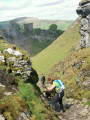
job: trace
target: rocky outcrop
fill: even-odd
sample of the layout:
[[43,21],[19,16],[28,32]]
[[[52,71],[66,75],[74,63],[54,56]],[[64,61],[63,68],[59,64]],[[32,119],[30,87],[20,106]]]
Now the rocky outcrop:
[[28,108],[26,112],[22,112],[17,120],[30,120],[31,113],[29,109]]
[[81,1],[79,5],[81,5],[77,8],[76,12],[77,10],[77,14],[81,16],[81,24],[80,31],[79,31],[81,35],[81,39],[80,44],[82,47],[90,47],[90,0],[83,0],[85,1]]
[[62,115],[61,117],[60,115],[61,120],[89,120],[90,118],[90,109],[88,105],[84,106],[86,105],[84,105],[86,100],[85,97],[82,101],[71,99],[66,99],[64,102],[64,106],[66,110],[67,111],[63,114]]
[[[23,51],[22,53],[18,50],[17,49],[14,45],[12,48],[8,47],[6,47],[8,48],[3,50],[3,48],[1,52],[0,50],[0,62],[1,70],[4,69],[6,69],[7,73],[12,73],[17,76],[21,76],[22,79],[24,79],[24,81],[34,83],[36,84],[38,81],[38,76],[35,70],[31,67],[31,63],[29,55],[28,56],[27,52]],[[33,77],[35,78],[33,82]],[[4,43],[4,40],[3,41]]]
[[[30,58],[26,55],[26,56],[19,51],[13,49],[15,48],[11,49],[13,48],[7,48],[9,49],[5,49],[2,54],[1,50],[0,53],[0,62],[1,64],[5,64],[7,67],[6,66],[6,70],[8,73],[12,73],[18,76],[21,76],[24,81],[33,82],[33,83],[37,83],[38,79],[38,76],[34,69],[32,69],[31,64]],[[37,76],[36,77],[35,81],[32,81],[33,75],[34,73],[35,76],[33,77]]]

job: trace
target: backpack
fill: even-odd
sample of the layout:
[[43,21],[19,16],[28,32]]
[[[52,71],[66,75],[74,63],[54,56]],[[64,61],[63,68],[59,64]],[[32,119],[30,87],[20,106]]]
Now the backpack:
[[65,87],[64,83],[60,80],[56,80],[55,82],[57,82],[60,86],[61,90],[64,90],[65,88]]

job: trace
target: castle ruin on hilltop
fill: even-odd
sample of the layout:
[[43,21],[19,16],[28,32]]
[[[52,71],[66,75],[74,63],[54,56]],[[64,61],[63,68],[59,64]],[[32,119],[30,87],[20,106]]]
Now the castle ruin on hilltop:
[[30,32],[28,33],[33,33],[33,23],[27,23],[29,24],[24,24],[24,31],[25,33]]

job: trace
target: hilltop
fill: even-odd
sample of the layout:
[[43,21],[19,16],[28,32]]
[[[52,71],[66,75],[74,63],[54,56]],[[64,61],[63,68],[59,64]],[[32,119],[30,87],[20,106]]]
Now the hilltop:
[[68,27],[69,26],[74,22],[70,20],[71,21],[67,20],[49,20],[39,19],[31,17],[20,17],[22,18],[18,18],[8,21],[6,21],[0,22],[0,28],[3,29],[9,29],[11,27],[10,23],[11,21],[21,25],[31,23],[33,23],[34,27],[35,28],[48,29],[51,24],[57,24],[59,29],[66,30]]
[[[35,18],[21,17],[23,18],[19,18],[9,21],[3,22],[1,23],[0,34],[4,37],[6,41],[12,43],[12,44],[16,44],[18,46],[22,49],[28,51],[28,53],[32,56],[36,55],[37,54],[41,51],[47,47],[59,36],[64,32],[60,26],[60,30],[59,28],[59,24],[64,24],[64,27],[66,25],[66,27],[65,29],[67,29],[67,28],[72,22],[72,21],[50,20],[42,20]],[[56,25],[57,29],[51,30],[50,31],[50,26],[53,26],[51,25]],[[41,26],[48,26],[47,29],[46,29]],[[70,21],[70,24],[67,23],[69,23]],[[67,24],[68,24],[67,26],[66,23]]]

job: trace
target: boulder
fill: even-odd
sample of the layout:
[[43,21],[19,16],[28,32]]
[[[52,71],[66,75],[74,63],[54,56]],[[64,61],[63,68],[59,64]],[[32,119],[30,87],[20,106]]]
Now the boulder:
[[8,95],[6,96],[12,95],[12,92],[5,92],[4,95]]
[[22,112],[19,116],[17,120],[30,120],[31,113],[29,109],[27,109],[26,112]]
[[22,54],[18,51],[13,50],[12,48],[9,48],[3,51],[6,52],[6,51],[10,54],[17,56],[22,56]]
[[84,116],[86,116],[88,114],[88,110],[87,109],[83,109],[80,113],[79,111],[79,115]]
[[4,120],[6,119],[2,116],[4,115],[0,115],[0,120]]

